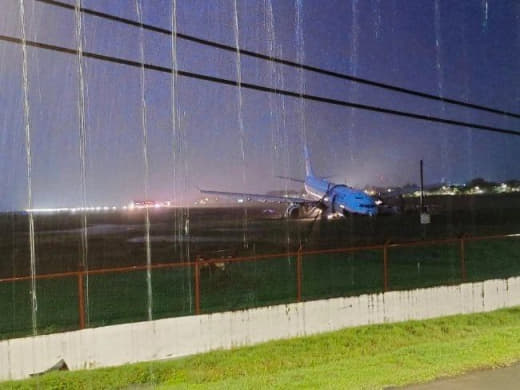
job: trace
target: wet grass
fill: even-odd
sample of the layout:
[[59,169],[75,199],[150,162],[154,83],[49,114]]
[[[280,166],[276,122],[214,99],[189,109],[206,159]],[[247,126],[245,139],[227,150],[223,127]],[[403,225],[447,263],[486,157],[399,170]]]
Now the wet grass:
[[[418,215],[404,215],[372,219],[354,217],[347,220],[322,222],[261,219],[261,209],[250,210],[246,243],[243,232],[243,209],[200,209],[191,211],[189,242],[181,240],[152,241],[152,263],[173,263],[186,260],[257,255],[295,251],[301,242],[306,250],[380,244],[389,239],[395,242],[456,236],[462,232],[477,234],[511,233],[520,231],[520,211],[514,208],[493,210],[486,208],[435,215],[431,225],[425,228],[418,225]],[[293,302],[297,299],[296,257],[286,256],[246,263],[227,264],[223,267],[206,267],[201,269],[200,280],[201,312],[206,313]],[[383,250],[368,250],[363,252],[304,256],[302,267],[302,299],[307,300],[381,292],[383,288]],[[92,275],[84,279],[87,327],[146,320],[148,304],[146,273],[142,270],[117,274]],[[389,248],[388,281],[390,289],[399,290],[460,283],[463,279],[459,243],[425,247]],[[144,237],[143,213],[100,213],[89,216],[89,226],[107,228],[107,232],[88,235],[88,269],[144,265],[146,260],[144,243],[138,241]],[[81,257],[80,216],[46,215],[35,218],[37,274],[78,270]],[[37,281],[38,310],[36,314],[38,334],[74,329],[79,325],[77,277]],[[520,238],[468,242],[465,246],[465,265],[467,282],[520,275]],[[152,273],[152,318],[161,318],[195,314],[194,273],[190,268],[156,269]],[[0,339],[32,334],[30,281],[0,282]],[[26,215],[0,215],[0,278],[28,274],[28,262]],[[151,235],[163,237],[178,237],[176,213],[154,211],[151,216]]]
[[71,372],[57,372],[24,381],[0,383],[2,389],[32,389],[36,388],[61,389],[162,388],[166,389],[187,388],[241,389],[248,388],[295,388],[378,389],[428,381],[441,377],[457,375],[471,370],[508,365],[520,360],[520,308],[512,308],[484,314],[462,315],[423,321],[418,321],[352,328],[330,333],[281,341],[270,342],[256,346],[209,353],[175,360],[135,364],[112,368]]
[[[297,298],[296,257],[285,257],[251,262],[227,264],[223,267],[203,267],[200,272],[200,307],[202,313],[207,313],[295,302]],[[383,288],[383,250],[370,250],[365,252],[302,256],[302,300],[310,300],[381,292]],[[92,275],[84,279],[86,302],[86,325],[92,327],[147,320],[148,297],[145,271],[130,271],[125,273]],[[462,274],[459,243],[426,247],[390,248],[388,254],[388,282],[390,290],[399,290],[462,283]],[[79,325],[77,277],[73,277],[37,281],[38,302],[37,319],[37,334],[77,329]],[[467,281],[478,281],[495,278],[503,278],[520,275],[520,239],[513,238],[488,241],[466,242],[465,265]],[[152,272],[152,318],[162,318],[195,314],[194,270],[187,268],[169,269],[157,269]],[[10,338],[32,334],[30,281],[0,283],[0,338]]]

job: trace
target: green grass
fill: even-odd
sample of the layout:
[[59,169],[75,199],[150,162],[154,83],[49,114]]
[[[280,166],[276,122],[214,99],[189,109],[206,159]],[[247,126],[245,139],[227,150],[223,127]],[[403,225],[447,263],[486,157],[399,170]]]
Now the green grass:
[[0,383],[0,389],[91,389],[126,388],[137,385],[147,385],[160,388],[218,388],[222,389],[267,388],[332,388],[345,389],[352,388],[375,389],[391,386],[422,382],[445,376],[452,376],[471,370],[508,365],[520,360],[520,307],[483,314],[447,317],[438,319],[353,328],[315,336],[266,343],[257,346],[209,353],[175,360],[137,364],[99,370],[54,373],[24,381]]
[[[201,295],[201,312],[207,313],[256,307],[297,301],[296,257],[285,257],[249,262],[226,264],[225,269],[205,267],[201,269],[200,277]],[[383,250],[372,250],[364,252],[303,256],[302,296],[304,300],[310,300],[381,292],[383,288]],[[91,327],[146,320],[148,300],[145,270],[116,274],[90,275],[88,282],[88,305],[87,326]],[[388,266],[389,289],[402,290],[460,283],[462,279],[459,243],[432,246],[393,248],[389,249]],[[37,281],[38,303],[37,322],[39,334],[77,329],[79,321],[77,281],[75,277]],[[467,241],[465,254],[466,281],[476,281],[520,275],[520,239],[512,238],[484,241]],[[194,277],[191,269],[157,269],[152,272],[152,318],[163,318],[194,314]],[[32,284],[28,281],[0,284],[0,339],[32,334],[30,289]]]

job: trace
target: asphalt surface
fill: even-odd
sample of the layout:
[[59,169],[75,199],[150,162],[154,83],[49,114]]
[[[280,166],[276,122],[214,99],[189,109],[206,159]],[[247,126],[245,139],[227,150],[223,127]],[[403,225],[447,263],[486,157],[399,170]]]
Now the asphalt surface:
[[404,388],[410,390],[481,390],[488,389],[515,390],[520,389],[520,362],[510,367],[487,370],[475,371],[458,377],[443,379],[419,385],[413,385]]

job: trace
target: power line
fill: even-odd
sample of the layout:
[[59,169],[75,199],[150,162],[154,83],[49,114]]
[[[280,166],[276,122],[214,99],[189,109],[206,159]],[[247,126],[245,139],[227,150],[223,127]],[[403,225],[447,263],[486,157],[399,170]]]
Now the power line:
[[[510,112],[481,105],[430,94],[414,90],[341,73],[328,70],[283,59],[248,50],[243,49],[213,41],[200,38],[176,32],[176,38],[223,50],[264,60],[332,77],[397,92],[459,106],[491,113],[520,119],[520,114]],[[129,25],[142,28],[151,31],[171,36],[173,34],[171,30],[147,24],[143,24],[130,19],[124,18],[82,7],[79,7],[80,11],[86,14]],[[39,2],[75,11],[77,6],[54,0],[34,0]]]
[[[352,102],[296,92],[277,88],[273,88],[245,82],[240,83],[234,80],[217,77],[180,70],[174,71],[179,76],[232,86],[241,87],[247,89],[270,93],[340,106],[404,117],[432,122],[464,127],[504,134],[520,136],[520,131],[509,129],[466,122],[426,115],[413,113]],[[172,68],[143,63],[135,61],[83,51],[81,55],[85,58],[90,58],[102,61],[135,67],[171,74],[175,73]],[[69,54],[76,55],[80,54],[78,50],[32,41],[25,41],[27,46]],[[24,41],[18,38],[0,35],[0,41],[4,41],[22,45]]]

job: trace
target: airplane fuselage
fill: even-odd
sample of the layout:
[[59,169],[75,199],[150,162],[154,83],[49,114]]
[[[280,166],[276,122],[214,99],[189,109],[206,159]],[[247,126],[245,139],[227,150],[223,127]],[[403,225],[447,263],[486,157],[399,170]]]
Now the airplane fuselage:
[[349,187],[345,185],[332,183],[322,178],[308,175],[305,180],[304,186],[306,191],[309,196],[316,200],[321,200],[328,210],[327,211],[333,214],[338,213],[342,215],[353,214],[369,215],[370,216],[376,215],[378,210],[374,200],[363,191]]

